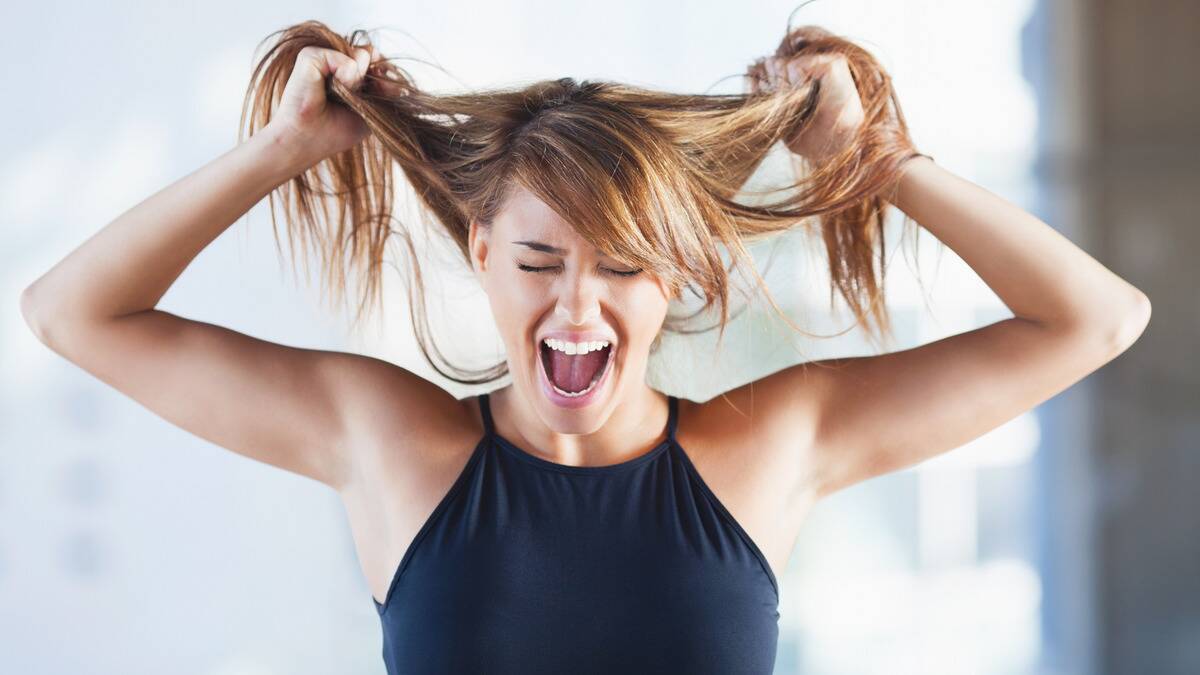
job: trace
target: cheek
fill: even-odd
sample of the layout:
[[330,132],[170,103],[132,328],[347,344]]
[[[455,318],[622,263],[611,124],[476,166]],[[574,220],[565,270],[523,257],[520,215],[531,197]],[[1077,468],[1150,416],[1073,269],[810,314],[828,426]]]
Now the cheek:
[[489,301],[498,327],[505,336],[514,340],[524,340],[527,334],[546,312],[549,302],[545,285],[524,277],[533,276],[518,271],[514,274],[498,275],[492,279],[492,285],[488,292]]
[[668,302],[661,290],[655,283],[635,285],[622,295],[619,317],[624,323],[632,338],[644,344],[649,344],[658,333],[667,310]]

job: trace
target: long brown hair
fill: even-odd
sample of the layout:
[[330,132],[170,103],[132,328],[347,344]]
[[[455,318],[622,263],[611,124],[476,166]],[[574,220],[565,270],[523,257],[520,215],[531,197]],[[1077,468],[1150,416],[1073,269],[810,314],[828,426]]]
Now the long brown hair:
[[[853,43],[812,25],[788,30],[775,55],[787,58],[814,53],[844,54],[863,102],[866,119],[853,143],[822,166],[798,171],[789,189],[755,193],[783,195],[758,205],[735,199],[772,146],[802,130],[820,101],[820,84],[773,89],[757,85],[745,94],[688,94],[659,92],[611,81],[542,80],[525,86],[440,96],[421,90],[392,57],[375,62],[356,91],[331,77],[328,96],[361,116],[371,131],[359,145],[325,159],[289,180],[269,196],[273,227],[277,193],[285,207],[289,241],[316,248],[324,271],[323,285],[345,301],[347,276],[358,272],[360,283],[355,321],[378,299],[386,243],[394,236],[407,247],[412,279],[405,279],[415,334],[424,357],[441,375],[466,385],[493,381],[507,374],[506,361],[482,370],[468,370],[449,363],[432,339],[425,307],[425,290],[409,227],[394,227],[392,166],[398,164],[424,208],[469,264],[468,223],[490,224],[511,188],[525,187],[566,219],[585,240],[619,261],[656,275],[676,294],[689,289],[704,304],[694,313],[665,320],[663,330],[694,334],[684,323],[705,311],[717,310],[718,348],[727,322],[734,271],[748,272],[786,324],[801,332],[773,300],[746,246],[804,223],[817,222],[829,262],[831,304],[835,290],[841,293],[859,326],[891,339],[891,327],[883,301],[885,203],[898,182],[903,162],[916,153],[889,76],[871,54]],[[318,21],[307,21],[271,34],[277,39],[257,63],[243,105],[239,143],[249,107],[250,135],[267,124],[301,49],[311,45],[346,52],[371,45],[369,32],[359,29],[344,37]],[[766,71],[760,58],[744,73],[749,83],[766,84]]]

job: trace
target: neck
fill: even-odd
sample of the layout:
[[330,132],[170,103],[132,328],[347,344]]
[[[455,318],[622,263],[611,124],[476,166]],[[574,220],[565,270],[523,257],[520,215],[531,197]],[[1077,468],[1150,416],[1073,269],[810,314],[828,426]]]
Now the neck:
[[559,432],[547,425],[528,399],[511,384],[492,392],[489,398],[496,432],[533,454],[555,463],[573,466],[606,466],[630,460],[648,452],[665,440],[669,410],[668,397],[643,383],[635,391],[619,397],[608,416],[597,429],[588,433],[573,433]]

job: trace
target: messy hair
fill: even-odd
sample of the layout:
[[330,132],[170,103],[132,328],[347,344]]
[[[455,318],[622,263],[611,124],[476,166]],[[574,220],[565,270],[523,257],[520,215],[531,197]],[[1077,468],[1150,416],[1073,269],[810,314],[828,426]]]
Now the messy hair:
[[[774,301],[746,246],[801,224],[818,226],[829,263],[831,304],[835,290],[841,294],[859,326],[890,338],[891,327],[883,301],[884,215],[905,161],[916,153],[888,74],[870,52],[815,25],[789,29],[774,55],[787,59],[820,52],[844,55],[863,102],[865,121],[844,150],[815,167],[797,159],[794,182],[772,200],[753,203],[735,198],[772,147],[804,129],[822,97],[819,78],[807,86],[769,87],[763,58],[750,65],[744,76],[751,85],[747,94],[666,93],[615,82],[560,78],[514,87],[441,95],[424,91],[389,57],[371,64],[361,86],[351,89],[334,77],[328,83],[329,100],[355,111],[370,131],[358,145],[328,157],[282,184],[270,196],[272,224],[276,219],[276,196],[284,204],[289,241],[314,245],[323,269],[323,286],[345,301],[348,272],[360,278],[356,323],[379,295],[387,242],[394,237],[407,247],[411,279],[405,279],[414,331],[424,359],[443,376],[463,384],[489,383],[508,374],[506,361],[478,371],[454,366],[436,347],[429,328],[421,270],[409,230],[393,216],[393,166],[399,166],[423,208],[469,264],[468,234],[471,220],[488,227],[514,187],[526,188],[562,216],[587,242],[621,263],[647,270],[677,295],[687,289],[703,302],[695,313],[666,319],[662,331],[695,333],[686,323],[702,312],[716,311],[719,347],[727,322],[735,271],[748,272],[786,324],[801,332]],[[249,117],[251,135],[268,123],[301,49],[311,45],[353,55],[356,48],[372,46],[369,32],[359,29],[344,37],[318,21],[307,21],[271,34],[277,38],[257,63],[245,97],[238,139]]]

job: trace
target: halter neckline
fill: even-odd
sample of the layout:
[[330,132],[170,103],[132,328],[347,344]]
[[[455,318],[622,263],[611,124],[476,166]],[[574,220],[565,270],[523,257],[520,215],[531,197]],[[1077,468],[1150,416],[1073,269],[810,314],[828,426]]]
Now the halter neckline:
[[678,424],[678,397],[668,395],[668,417],[665,439],[653,448],[639,456],[614,464],[595,466],[579,466],[562,464],[537,456],[496,432],[490,406],[490,393],[484,393],[477,396],[484,425],[484,436],[494,439],[499,446],[507,450],[517,458],[542,468],[572,474],[602,474],[621,471],[647,463],[661,454],[677,442],[675,438]]

